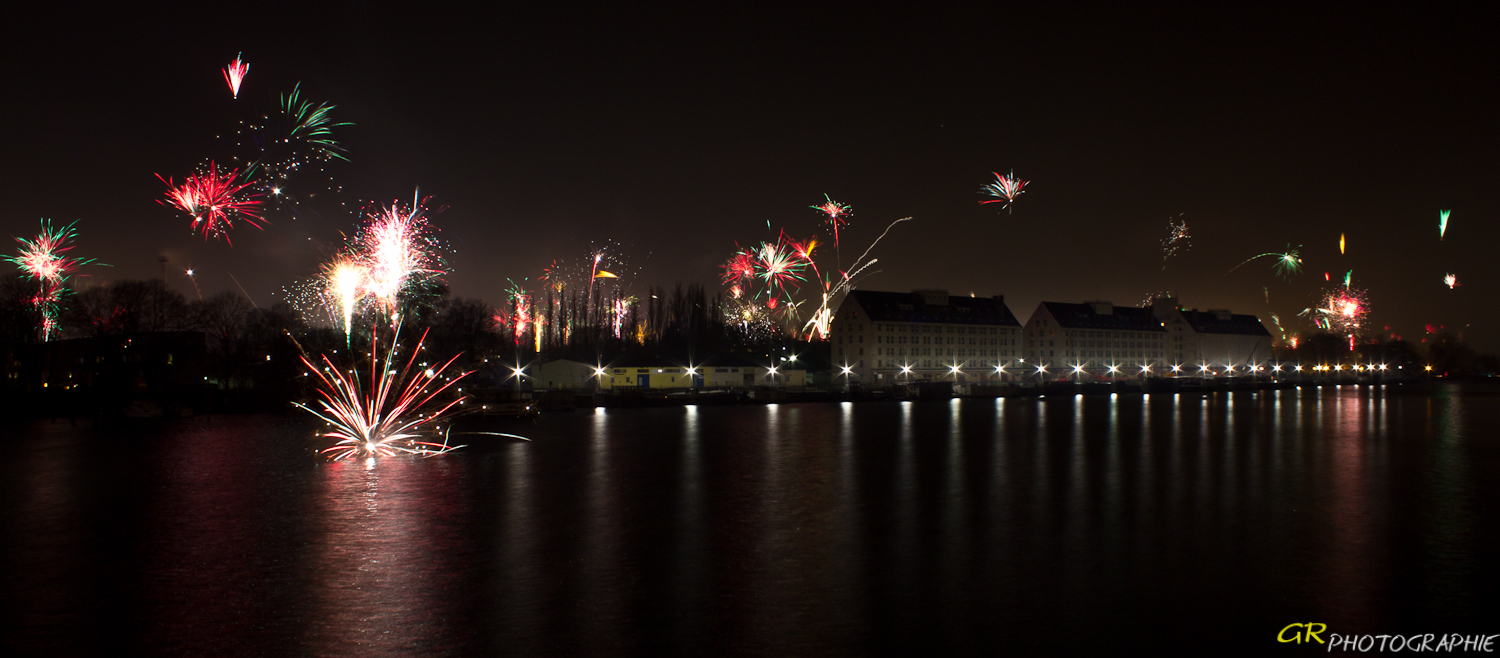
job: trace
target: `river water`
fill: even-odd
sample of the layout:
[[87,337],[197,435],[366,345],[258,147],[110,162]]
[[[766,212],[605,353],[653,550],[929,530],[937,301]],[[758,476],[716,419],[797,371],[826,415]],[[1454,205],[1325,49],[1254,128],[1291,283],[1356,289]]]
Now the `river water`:
[[0,643],[8,655],[777,655],[1055,654],[1145,648],[1166,654],[1300,653],[1327,649],[1278,644],[1275,635],[1290,622],[1325,622],[1333,633],[1500,633],[1500,507],[1500,387],[1439,385],[1429,393],[1354,387],[1214,394],[586,410],[527,421],[466,421],[478,430],[524,433],[531,443],[480,435],[463,437],[471,446],[447,456],[330,463],[316,455],[315,424],[299,415],[193,418],[136,426],[31,422],[5,427],[8,451],[1,462]]

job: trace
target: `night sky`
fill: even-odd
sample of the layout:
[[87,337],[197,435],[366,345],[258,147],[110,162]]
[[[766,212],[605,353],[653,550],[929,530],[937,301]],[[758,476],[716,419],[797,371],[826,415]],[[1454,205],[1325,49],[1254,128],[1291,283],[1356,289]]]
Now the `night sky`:
[[[1481,351],[1500,351],[1499,277],[1489,255],[1497,243],[1500,54],[1490,16],[1356,7],[1310,15],[1256,6],[1235,14],[1128,7],[1044,12],[1020,5],[981,12],[913,2],[904,9],[777,10],[758,4],[659,13],[625,6],[602,13],[583,5],[440,10],[408,5],[223,3],[183,9],[7,9],[3,39],[5,94],[0,150],[3,231],[10,236],[32,235],[40,217],[81,222],[78,252],[115,266],[89,270],[95,280],[160,277],[159,255],[170,257],[169,283],[192,297],[183,268],[194,266],[205,294],[234,288],[231,272],[262,307],[276,301],[282,287],[309,276],[357,225],[361,202],[411,198],[416,187],[444,210],[433,218],[452,250],[453,293],[500,303],[506,279],[535,278],[554,259],[580,259],[594,243],[619,243],[637,295],[649,284],[717,283],[718,265],[740,245],[773,238],[765,222],[804,238],[821,231],[812,205],[828,194],[856,209],[844,239],[846,262],[897,217],[912,216],[875,249],[879,272],[860,285],[867,289],[945,288],[956,294],[1003,295],[1023,322],[1039,301],[1105,299],[1132,306],[1154,291],[1174,290],[1190,308],[1228,307],[1304,328],[1294,317],[1350,269],[1372,303],[1371,324],[1419,341],[1426,323],[1460,327]],[[189,233],[188,220],[157,203],[165,189],[154,173],[182,177],[223,145],[213,139],[232,130],[238,104],[261,104],[300,81],[308,99],[331,101],[350,160],[330,167],[343,192],[308,196],[302,217],[273,216],[264,231],[236,229],[233,247]],[[1011,214],[978,203],[991,171],[1011,171],[1031,182]],[[1269,258],[1224,275],[1244,258],[1301,244],[1306,270],[1288,284],[1273,276]],[[1192,249],[1163,264],[1160,242],[1178,214],[1191,227]],[[232,100],[220,70],[240,51],[251,67],[238,100]],[[1438,242],[1438,210],[1453,209],[1446,242]],[[1460,276],[1456,291],[1441,283],[1447,271]]]

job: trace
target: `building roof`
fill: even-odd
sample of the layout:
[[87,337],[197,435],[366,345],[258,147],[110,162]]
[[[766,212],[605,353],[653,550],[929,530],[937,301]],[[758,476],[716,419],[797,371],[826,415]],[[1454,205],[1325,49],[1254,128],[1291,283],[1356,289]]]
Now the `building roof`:
[[1202,334],[1219,334],[1260,336],[1271,337],[1269,332],[1255,315],[1231,314],[1223,312],[1182,310],[1182,315],[1195,332]]
[[866,313],[871,321],[885,322],[939,323],[996,326],[1021,326],[1005,304],[1002,297],[984,298],[956,296],[949,296],[947,305],[925,305],[921,293],[905,293],[859,290],[848,293]]
[[1107,314],[1099,313],[1095,303],[1076,303],[1042,302],[1041,306],[1045,308],[1062,328],[1165,332],[1163,325],[1154,315],[1153,309],[1122,306],[1113,306]]

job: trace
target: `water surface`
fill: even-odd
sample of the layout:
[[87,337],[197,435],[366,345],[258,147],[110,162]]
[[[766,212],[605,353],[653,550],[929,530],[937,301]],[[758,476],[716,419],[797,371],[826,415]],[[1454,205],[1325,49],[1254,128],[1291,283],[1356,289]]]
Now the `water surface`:
[[1254,393],[588,410],[526,422],[474,421],[478,429],[524,433],[533,443],[470,435],[470,448],[439,458],[328,462],[316,456],[315,424],[297,415],[199,418],[140,425],[13,424],[0,470],[1,645],[23,654],[143,653],[181,655],[811,655],[1055,653],[1148,647],[1167,654],[1293,652],[1274,637],[1286,623],[1318,621],[1341,633],[1500,632],[1488,610],[1500,607],[1500,441],[1500,388],[1441,386],[1430,395],[1352,387]]

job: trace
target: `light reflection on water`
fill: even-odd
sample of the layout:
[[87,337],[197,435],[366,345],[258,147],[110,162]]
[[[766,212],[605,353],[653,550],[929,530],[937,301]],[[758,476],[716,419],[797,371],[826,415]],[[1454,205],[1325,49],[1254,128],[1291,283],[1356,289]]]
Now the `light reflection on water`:
[[1290,621],[1318,619],[1340,632],[1484,632],[1480,611],[1497,603],[1500,504],[1500,446],[1487,429],[1500,422],[1495,389],[1439,387],[1431,397],[1353,387],[1240,393],[637,409],[546,416],[519,431],[535,442],[492,441],[439,458],[326,463],[316,457],[301,419],[259,417],[106,428],[33,425],[0,468],[8,507],[0,553],[5,638],[28,652],[86,653],[99,648],[185,654],[458,655],[503,653],[615,655],[624,651],[796,654],[962,652],[1007,648],[1044,653],[1071,648],[1149,644],[1169,629],[1182,642],[1259,643]]

